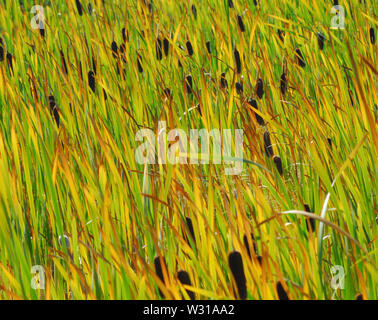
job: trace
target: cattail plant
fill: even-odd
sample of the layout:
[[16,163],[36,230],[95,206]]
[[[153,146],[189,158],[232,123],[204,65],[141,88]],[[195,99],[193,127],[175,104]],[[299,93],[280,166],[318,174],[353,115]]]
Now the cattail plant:
[[241,32],[245,32],[245,27],[241,16],[239,15],[237,15],[237,20],[239,28]]
[[234,251],[229,254],[228,261],[232,274],[236,284],[238,293],[238,297],[243,300],[245,300],[247,296],[246,280],[244,271],[242,258],[240,253],[238,251]]
[[211,54],[211,42],[209,41],[206,42],[206,47],[209,54]]
[[[154,259],[155,272],[159,279],[166,285],[163,273],[163,266],[167,271],[167,268],[165,264],[164,258],[159,256]],[[164,297],[164,295],[160,289],[159,290],[159,294],[163,297]]]
[[290,300],[287,294],[287,293],[282,285],[280,281],[278,281],[276,285],[276,290],[279,300]]
[[186,76],[185,81],[185,86],[187,94],[192,94],[193,90],[191,89],[193,88],[192,85],[192,77],[190,74]]
[[323,33],[319,32],[317,34],[317,39],[318,45],[320,50],[323,50],[324,46],[324,44],[325,38]]
[[239,95],[243,93],[243,83],[241,82],[236,82],[235,85],[236,90]]
[[287,81],[286,74],[284,71],[281,75],[280,80],[280,90],[282,95],[286,95],[287,89]]
[[329,136],[327,139],[327,141],[328,143],[331,150],[332,150],[332,140]]
[[59,120],[60,122],[58,108],[56,105],[54,96],[50,95],[48,99],[49,99],[49,103],[50,111],[51,115],[53,116],[56,123],[59,128]]
[[234,55],[236,67],[237,73],[240,74],[241,72],[242,67],[241,66],[241,62],[239,53],[237,49],[235,47],[234,51]]
[[129,37],[128,36],[128,30],[127,32],[125,27],[124,27],[121,32],[122,36],[123,42],[128,42]]
[[375,44],[376,41],[375,36],[375,32],[373,27],[370,27],[369,32],[370,36],[370,40],[371,44]]
[[264,133],[264,138],[263,136],[264,142],[264,146],[267,157],[272,157],[273,155],[273,148],[271,144],[271,141],[269,132],[266,130]]
[[304,60],[303,56],[299,48],[298,47],[295,51],[295,59],[298,65],[303,68],[307,65],[306,64]]
[[81,4],[80,0],[76,0],[76,4],[77,10],[80,16],[84,15],[83,14],[82,4]]
[[91,69],[88,73],[88,82],[89,86],[93,93],[95,93],[96,84],[95,81],[94,73]]
[[[307,231],[310,232],[314,232],[315,230],[315,219],[310,217],[306,217],[306,223]],[[308,204],[304,204],[305,211],[309,213],[311,213],[311,212],[310,208]]]
[[[177,276],[179,280],[182,285],[192,286],[191,281],[189,275],[186,271],[182,270],[180,270],[179,272],[178,270]],[[195,300],[195,293],[190,290],[185,289],[186,293],[187,293],[191,300]]]
[[281,42],[285,42],[284,41],[285,32],[283,30],[279,29],[277,29],[277,33]]
[[275,164],[277,170],[282,177],[283,174],[283,169],[282,162],[281,158],[277,155],[274,155],[273,158],[273,160]]
[[163,44],[164,52],[165,56],[168,56],[169,52],[169,40],[166,38],[163,39]]
[[197,19],[197,10],[194,4],[191,6],[191,8],[192,12],[195,19]]
[[260,77],[257,81],[255,89],[256,93],[256,94],[260,100],[262,98],[264,93],[264,89],[263,82],[261,78]]
[[187,41],[186,44],[186,46],[189,56],[192,56],[193,54],[193,49],[192,45],[190,41]]
[[162,43],[160,39],[158,38],[157,37],[156,44],[156,49],[155,47],[156,55],[156,59],[158,60],[162,60],[163,55],[162,50]]
[[[247,101],[249,105],[253,107],[253,109],[258,110],[257,101],[255,99],[251,98],[250,97]],[[260,115],[255,112],[254,112],[256,120],[257,121],[259,125],[263,126],[265,125],[265,121],[264,120]]]
[[229,8],[234,8],[233,0],[228,0],[228,4]]
[[226,89],[228,86],[228,84],[225,76],[226,76],[224,72],[221,75],[220,82],[220,86],[222,89]]

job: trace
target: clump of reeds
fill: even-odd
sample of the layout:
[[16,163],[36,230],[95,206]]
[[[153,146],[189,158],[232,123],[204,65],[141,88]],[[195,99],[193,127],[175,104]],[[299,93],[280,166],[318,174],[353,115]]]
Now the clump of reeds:
[[[181,284],[185,285],[192,286],[192,285],[189,274],[185,271],[184,270],[180,270],[179,272],[178,270],[177,276]],[[187,293],[191,300],[195,300],[195,294],[193,291],[186,289],[185,288],[186,292]]]
[[228,261],[232,274],[236,284],[238,293],[238,297],[243,300],[246,299],[247,295],[246,279],[244,271],[242,258],[240,253],[238,251],[234,251],[229,254]]
[[303,57],[301,50],[298,47],[295,51],[295,59],[298,65],[303,68],[307,65],[306,64]]
[[282,284],[279,280],[276,284],[276,290],[279,300],[290,300],[287,293]]
[[273,160],[275,164],[277,170],[282,177],[283,174],[283,169],[282,162],[281,158],[277,155],[274,155],[273,158]]
[[241,32],[245,32],[245,27],[241,16],[239,15],[237,15],[237,21],[239,28]]
[[239,51],[235,48],[234,51],[234,56],[236,67],[237,73],[240,74],[242,69],[240,57]]

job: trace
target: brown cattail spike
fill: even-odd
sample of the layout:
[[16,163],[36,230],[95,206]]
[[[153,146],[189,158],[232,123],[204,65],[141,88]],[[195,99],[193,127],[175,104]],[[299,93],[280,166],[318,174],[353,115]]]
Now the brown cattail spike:
[[[155,270],[156,274],[161,281],[162,282],[165,284],[165,281],[163,273],[163,268],[162,264],[163,263],[165,269],[167,270],[164,259],[163,257],[159,257],[159,256],[155,258],[154,261]],[[159,292],[164,298],[164,295],[159,288]],[[161,262],[162,260],[162,263]]]
[[281,158],[279,156],[275,155],[273,158],[273,160],[277,169],[277,170],[282,177],[283,174],[283,170]]
[[243,93],[243,83],[241,82],[236,82],[235,85],[236,90],[239,95]]
[[[252,257],[249,244],[247,235],[244,235],[243,239],[244,245],[246,248],[248,255],[250,258]],[[251,232],[251,240],[253,245],[254,251],[254,252],[257,256],[258,252],[257,248],[257,244],[256,242],[253,234]]]
[[165,56],[168,56],[169,52],[169,40],[166,38],[163,39],[163,44],[164,52]]
[[306,64],[304,60],[303,56],[299,48],[298,47],[295,51],[295,58],[297,62],[298,65],[303,68],[307,65]]
[[116,42],[114,40],[111,45],[112,52],[113,58],[117,59],[118,55],[118,46]]
[[138,72],[141,73],[143,72],[142,62],[142,58],[138,53],[137,55],[137,60]]
[[273,155],[273,148],[271,142],[270,135],[268,131],[265,131],[264,134],[264,146],[266,154],[268,157],[272,157]]
[[92,70],[88,72],[88,82],[89,86],[93,93],[95,93],[95,89],[96,85],[95,80],[94,73]]
[[6,56],[8,65],[11,72],[13,75],[13,58],[12,54],[8,52]]
[[237,15],[237,20],[239,28],[241,32],[245,32],[245,27],[241,16],[239,15]]
[[233,0],[228,0],[228,4],[229,8],[234,8]]
[[284,38],[285,32],[279,29],[278,28],[277,33],[278,35],[280,40],[282,41],[280,42],[284,42]]
[[60,119],[59,118],[59,114],[58,109],[56,105],[54,96],[49,96],[49,102],[50,112],[52,116],[53,116],[58,127],[59,127],[59,123]]
[[197,10],[194,4],[193,4],[191,8],[194,18],[197,19]]
[[[185,285],[192,286],[191,281],[189,275],[186,271],[182,270],[178,272],[177,276],[181,284]],[[191,300],[195,300],[195,296],[194,292],[190,291],[191,290],[186,290],[187,293]]]
[[[315,230],[315,219],[310,217],[306,217],[306,225],[308,232],[314,232]],[[308,204],[304,204],[305,211],[309,213],[311,213],[311,210]]]
[[256,94],[260,100],[262,98],[264,93],[264,89],[263,82],[261,78],[260,77],[257,81],[256,86]]
[[220,83],[220,87],[223,89],[225,89],[229,86],[228,85],[225,75],[226,76],[224,72],[221,75]]
[[375,44],[376,41],[375,36],[375,32],[373,27],[372,27],[369,29],[370,39],[371,44]]
[[211,54],[211,42],[209,41],[206,42],[206,47],[209,54]]
[[[196,241],[193,227],[192,220],[188,217],[186,217],[186,225],[188,229],[189,233],[189,234],[194,243],[194,245],[196,245]],[[187,239],[188,244],[190,244],[190,243]]]
[[237,287],[239,299],[245,300],[247,296],[246,280],[244,272],[242,257],[238,251],[234,251],[229,254],[228,260],[231,271]]
[[80,0],[76,0],[76,4],[79,15],[81,16],[83,15],[83,11],[82,6]]
[[325,38],[323,33],[319,32],[317,34],[317,39],[318,45],[320,50],[323,50],[324,46],[324,44]]
[[[257,121],[259,125],[263,126],[265,125],[265,121],[264,120],[260,115],[255,112],[254,112],[256,120]],[[251,98],[246,102],[249,102],[247,103],[255,109],[258,110],[257,101],[255,99]]]
[[186,44],[187,49],[189,56],[192,56],[193,54],[193,49],[192,45],[190,41],[187,41]]
[[280,281],[278,281],[276,285],[276,290],[279,300],[290,300],[287,294],[287,293],[283,287]]
[[188,94],[192,94],[193,90],[192,83],[192,77],[191,75],[187,75],[185,79],[185,83],[186,91]]
[[236,67],[237,73],[240,74],[241,72],[242,67],[241,66],[241,62],[239,53],[237,49],[234,50],[234,55]]
[[283,72],[280,79],[280,90],[283,96],[284,95],[285,95],[287,91],[287,81],[286,74],[287,73]]

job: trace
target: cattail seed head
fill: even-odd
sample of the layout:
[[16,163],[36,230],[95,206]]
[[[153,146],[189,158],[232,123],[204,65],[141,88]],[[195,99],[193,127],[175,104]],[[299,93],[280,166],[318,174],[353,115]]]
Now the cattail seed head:
[[283,170],[281,158],[279,156],[275,155],[273,158],[273,160],[277,169],[277,170],[282,177],[283,174]]
[[118,56],[118,46],[116,42],[114,40],[111,45],[112,53],[114,59],[115,57],[115,60]]
[[0,62],[4,61],[4,57],[5,55],[4,53],[5,51],[3,43],[3,41],[0,37]]
[[187,41],[186,44],[187,49],[189,56],[192,56],[193,54],[193,49],[192,45],[190,41]]
[[156,44],[156,56],[157,60],[161,60],[163,56],[162,49],[162,43],[160,39],[158,38],[157,37]]
[[240,74],[241,72],[242,67],[241,66],[241,62],[239,53],[237,49],[235,47],[234,54],[235,61],[237,73]]
[[228,261],[231,271],[237,287],[238,293],[239,298],[243,300],[246,299],[247,295],[246,280],[244,272],[242,257],[238,251],[234,251],[229,254]]
[[280,79],[280,90],[282,95],[286,95],[287,89],[287,81],[286,74],[287,73],[283,72]]
[[226,79],[224,71],[221,75],[220,83],[220,87],[223,89],[226,89],[228,86],[227,80]]
[[[186,271],[182,270],[180,270],[179,272],[178,270],[177,276],[181,284],[190,286],[192,285],[191,282],[189,275]],[[190,291],[191,290],[186,290],[187,293],[191,300],[195,300],[195,296],[194,292]]]
[[236,90],[239,95],[243,93],[243,83],[241,82],[236,82],[235,85]]
[[239,15],[237,15],[237,19],[238,25],[240,29],[241,32],[245,32],[245,27],[241,16]]
[[194,4],[193,4],[191,8],[194,18],[197,19],[197,10]]
[[256,86],[256,94],[260,100],[262,98],[264,93],[264,89],[263,82],[261,78],[260,77],[257,81]]
[[122,34],[122,38],[124,42],[127,42],[128,40],[128,30],[126,33],[126,28],[124,27],[121,32]]
[[50,111],[51,115],[53,116],[56,123],[59,128],[59,114],[58,109],[56,105],[54,96],[49,96],[48,101],[49,99],[49,103]]
[[373,27],[372,27],[369,29],[370,39],[371,44],[375,44],[376,41],[375,36],[375,32]]
[[[246,248],[248,255],[250,258],[252,257],[249,244],[247,235],[244,235],[243,239],[244,245]],[[255,240],[254,236],[251,232],[251,239],[254,251],[256,255],[258,254],[257,245],[256,241]]]
[[289,298],[287,294],[280,281],[278,281],[276,285],[276,290],[279,300],[289,300]]
[[191,75],[187,75],[185,79],[185,83],[186,91],[188,94],[192,94],[193,90],[192,83],[192,77]]
[[285,32],[283,30],[277,29],[277,33],[279,37],[279,39],[282,41],[280,42],[284,42],[284,40]]
[[164,52],[165,56],[168,56],[169,52],[169,40],[166,38],[163,39],[163,44]]
[[298,47],[295,51],[295,58],[298,65],[303,68],[307,65],[306,64],[304,60],[303,56],[299,48]]
[[[265,125],[265,121],[264,120],[260,115],[255,112],[254,112],[256,120],[257,121],[259,125],[263,126]],[[247,103],[255,109],[258,110],[257,101],[255,99],[251,98],[249,98],[247,102],[249,102]]]
[[206,42],[206,47],[209,54],[211,54],[211,42],[209,41]]
[[228,0],[228,4],[229,8],[234,8],[233,0]]
[[364,296],[360,293],[358,293],[357,295],[356,293],[355,300],[364,300],[363,297]]
[[332,151],[332,139],[328,137],[327,140],[328,143],[330,148],[331,148]]
[[79,15],[81,16],[83,15],[83,11],[82,6],[80,0],[76,0],[76,4]]
[[95,89],[96,85],[95,80],[94,73],[91,69],[88,73],[88,82],[89,86],[93,93],[95,93]]
[[12,54],[8,52],[6,56],[8,65],[13,75],[13,58]]
[[[189,235],[192,239],[195,245],[196,243],[196,241],[193,227],[192,220],[188,217],[186,217],[186,225],[188,229],[189,233]],[[188,240],[187,239],[188,244],[190,244]]]
[[142,58],[138,53],[137,55],[137,60],[138,72],[141,73],[143,72],[142,62]]
[[319,32],[317,34],[317,39],[318,45],[320,50],[323,50],[324,46],[324,44],[325,38],[323,33]]
[[63,66],[63,71],[64,69],[65,74],[68,74],[68,70],[64,54],[62,50],[60,50],[60,54]]
[[[310,217],[306,217],[306,227],[308,232],[314,232],[315,230],[315,219]],[[304,204],[305,211],[309,213],[311,213],[311,210],[308,204]]]
[[272,157],[273,155],[273,148],[271,144],[271,142],[270,135],[268,131],[265,131],[264,134],[264,146],[266,154],[268,157]]

